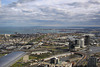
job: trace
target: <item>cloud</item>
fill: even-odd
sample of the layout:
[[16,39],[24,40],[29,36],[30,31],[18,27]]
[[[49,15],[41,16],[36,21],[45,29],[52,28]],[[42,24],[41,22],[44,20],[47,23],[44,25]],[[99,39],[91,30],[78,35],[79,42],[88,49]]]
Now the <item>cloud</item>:
[[33,23],[33,26],[46,25],[44,26],[49,25],[47,26],[51,25],[55,25],[59,26],[59,25],[63,26],[64,25],[68,26],[71,25],[69,26],[78,25],[97,25],[99,24],[100,26],[99,20],[100,22],[100,4],[97,3],[100,3],[100,1],[96,0],[67,0],[69,1],[63,0],[18,0],[17,2],[13,2],[10,4],[1,8],[0,9],[0,21],[1,19],[0,24],[1,22],[4,26],[5,24],[9,26],[12,25],[10,24],[18,26],[21,25],[28,26],[26,25],[31,26]]

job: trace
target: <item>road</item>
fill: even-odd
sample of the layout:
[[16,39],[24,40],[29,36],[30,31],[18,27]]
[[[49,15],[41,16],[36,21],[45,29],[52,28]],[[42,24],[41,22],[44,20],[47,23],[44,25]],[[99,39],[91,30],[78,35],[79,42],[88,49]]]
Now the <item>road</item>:
[[57,57],[58,58],[59,57],[68,56],[74,53],[65,53],[63,54],[57,55],[47,58],[43,59],[46,61],[51,59],[52,58]]
[[[63,54],[55,55],[48,58],[45,58],[44,61],[47,61],[51,59],[52,58],[57,57],[57,58],[61,57],[68,56],[74,53],[65,53]],[[34,65],[34,67],[37,67],[39,63],[40,64],[42,62],[38,63],[33,63],[32,66]]]
[[[90,46],[88,51],[90,55],[91,54],[92,54],[100,52],[100,47],[91,46],[91,48]],[[86,53],[87,53],[87,48],[84,49],[77,52]]]
[[87,50],[82,50],[78,52],[78,53],[83,55],[81,59],[75,64],[76,67],[82,65],[85,61],[86,63],[86,59],[90,56],[89,55],[100,52],[100,47],[96,47],[92,46],[88,48],[90,49],[86,51]]
[[87,58],[87,55],[85,53],[81,53],[78,52],[74,54],[78,54],[82,55],[82,58],[73,66],[77,67],[83,64]]

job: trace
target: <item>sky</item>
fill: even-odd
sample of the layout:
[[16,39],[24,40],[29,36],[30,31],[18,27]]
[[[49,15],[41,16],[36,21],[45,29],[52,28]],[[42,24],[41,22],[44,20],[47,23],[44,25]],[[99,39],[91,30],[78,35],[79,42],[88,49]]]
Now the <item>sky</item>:
[[0,26],[91,26],[100,27],[100,0],[3,0],[1,1],[2,7],[0,9]]
[[17,2],[19,0],[1,0],[2,4],[3,5],[7,5],[12,3],[13,2]]

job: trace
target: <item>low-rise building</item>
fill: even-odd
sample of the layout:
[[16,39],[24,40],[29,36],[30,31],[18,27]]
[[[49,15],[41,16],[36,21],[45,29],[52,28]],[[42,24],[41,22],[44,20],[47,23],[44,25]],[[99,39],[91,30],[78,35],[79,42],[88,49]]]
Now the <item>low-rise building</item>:
[[72,63],[68,62],[61,62],[63,63],[56,64],[44,63],[41,64],[37,67],[72,67]]
[[38,52],[33,52],[30,54],[35,54],[39,55],[44,53],[48,53],[50,51],[36,51]]
[[29,55],[25,55],[23,58],[23,62],[25,62],[29,61]]
[[59,58],[54,57],[56,58],[51,58],[50,61],[50,63],[43,62],[37,67],[72,67],[72,63],[68,62],[61,62],[59,59]]

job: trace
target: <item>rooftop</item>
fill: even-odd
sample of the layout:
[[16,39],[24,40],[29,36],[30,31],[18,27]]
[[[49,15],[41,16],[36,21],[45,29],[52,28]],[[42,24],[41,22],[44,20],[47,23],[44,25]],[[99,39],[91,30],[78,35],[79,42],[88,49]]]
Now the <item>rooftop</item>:
[[25,55],[27,53],[20,51],[16,51],[18,52],[13,52],[7,55],[0,58],[0,67],[8,67],[15,63],[15,62]]

